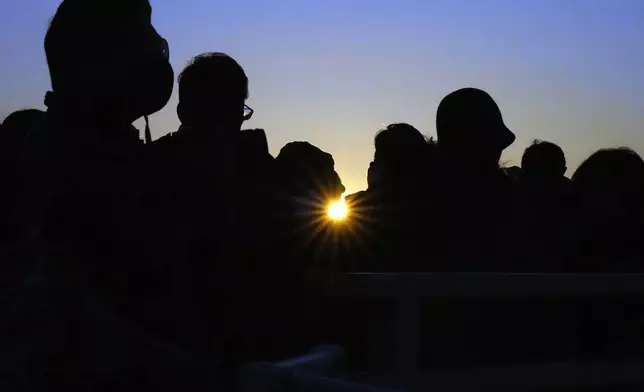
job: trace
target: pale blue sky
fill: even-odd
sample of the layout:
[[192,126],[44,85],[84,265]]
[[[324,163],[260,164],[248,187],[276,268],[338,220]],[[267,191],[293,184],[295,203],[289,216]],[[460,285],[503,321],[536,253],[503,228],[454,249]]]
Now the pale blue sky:
[[[248,102],[257,112],[247,126],[266,128],[273,155],[289,140],[307,140],[334,155],[337,169],[350,193],[365,188],[367,168],[373,154],[373,134],[385,124],[402,121],[411,123],[428,135],[435,135],[434,121],[437,104],[444,95],[460,87],[473,86],[487,90],[498,101],[508,126],[517,134],[517,140],[503,158],[518,165],[522,151],[535,137],[557,142],[565,149],[571,170],[597,147],[627,145],[644,153],[644,0],[413,0],[152,0],[154,24],[171,45],[171,59],[177,74],[192,56],[205,51],[226,51],[241,63],[250,78],[251,96]],[[49,83],[42,42],[46,27],[60,0],[3,0],[0,6],[0,119],[18,108],[41,107]],[[164,110],[151,118],[153,134],[156,138],[177,128],[176,95]]]

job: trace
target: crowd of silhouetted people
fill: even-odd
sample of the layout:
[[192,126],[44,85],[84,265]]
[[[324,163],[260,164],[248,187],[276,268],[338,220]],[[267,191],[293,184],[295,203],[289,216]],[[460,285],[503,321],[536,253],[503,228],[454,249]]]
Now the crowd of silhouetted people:
[[[29,383],[34,390],[121,390],[123,385],[153,385],[150,390],[179,390],[181,385],[212,385],[230,382],[228,374],[243,361],[275,358],[300,352],[320,340],[341,339],[350,309],[339,310],[323,295],[327,278],[338,273],[362,271],[391,272],[641,272],[643,268],[644,160],[630,148],[602,148],[583,162],[568,180],[565,153],[557,144],[537,140],[525,149],[520,167],[501,167],[500,154],[515,141],[492,97],[482,90],[463,87],[442,99],[436,114],[436,141],[405,122],[392,124],[375,134],[375,155],[367,173],[368,189],[345,197],[350,214],[338,222],[327,217],[327,205],[341,198],[345,190],[330,154],[302,140],[286,144],[275,158],[269,152],[267,134],[261,129],[241,130],[254,111],[246,105],[250,82],[242,67],[227,54],[210,52],[196,56],[178,76],[180,129],[153,142],[147,124],[142,138],[132,122],[161,110],[168,102],[175,82],[167,43],[151,25],[151,8],[147,0],[63,0],[51,21],[43,42],[53,89],[45,95],[46,110],[18,110],[3,120],[0,130],[0,175],[4,184],[0,197],[0,258],[2,262],[1,370]],[[321,321],[335,318],[340,328]]]

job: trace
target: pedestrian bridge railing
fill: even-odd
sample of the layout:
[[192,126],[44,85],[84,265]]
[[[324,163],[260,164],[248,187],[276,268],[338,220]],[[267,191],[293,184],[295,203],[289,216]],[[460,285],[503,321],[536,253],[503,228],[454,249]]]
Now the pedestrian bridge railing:
[[[463,388],[474,380],[484,381],[501,378],[529,385],[585,385],[589,383],[612,385],[611,382],[644,383],[644,362],[616,362],[579,365],[569,364],[545,364],[537,366],[526,366],[480,369],[467,376],[460,373],[432,373],[420,368],[420,306],[433,299],[455,298],[498,299],[544,299],[548,298],[571,299],[644,298],[644,274],[606,274],[584,273],[567,274],[533,273],[354,273],[335,276],[329,282],[328,290],[331,295],[361,300],[385,299],[394,304],[374,311],[388,313],[379,315],[378,320],[388,319],[397,320],[384,327],[381,322],[371,324],[369,333],[371,357],[380,361],[377,369],[392,369],[396,379],[404,381],[403,386],[449,384],[462,384]],[[431,333],[430,325],[422,333]]]
[[615,273],[611,274],[587,273],[414,273],[350,273],[336,276],[330,280],[330,290],[338,294],[374,298],[425,299],[448,297],[534,297],[538,298],[551,297],[563,298],[644,296],[644,274]]

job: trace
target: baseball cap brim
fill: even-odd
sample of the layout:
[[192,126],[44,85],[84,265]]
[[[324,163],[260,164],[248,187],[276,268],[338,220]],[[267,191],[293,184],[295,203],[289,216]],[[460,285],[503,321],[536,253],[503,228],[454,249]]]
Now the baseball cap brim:
[[497,132],[497,135],[500,146],[504,149],[508,147],[513,144],[516,139],[516,135],[504,124],[501,124]]

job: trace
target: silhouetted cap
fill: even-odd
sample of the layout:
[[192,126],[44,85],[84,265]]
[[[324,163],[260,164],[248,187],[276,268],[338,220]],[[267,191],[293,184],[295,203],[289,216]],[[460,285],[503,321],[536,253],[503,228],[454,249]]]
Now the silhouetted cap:
[[514,133],[508,129],[504,123],[500,109],[492,97],[484,91],[476,88],[464,88],[453,92],[444,97],[438,108],[436,122],[439,143],[471,143],[481,141],[493,141],[500,147],[504,149],[513,143],[515,139]]

